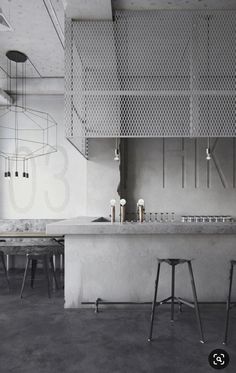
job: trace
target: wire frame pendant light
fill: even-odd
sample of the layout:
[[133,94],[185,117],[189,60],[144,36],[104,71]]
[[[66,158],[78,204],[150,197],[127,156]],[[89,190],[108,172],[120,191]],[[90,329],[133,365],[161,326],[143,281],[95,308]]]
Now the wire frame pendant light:
[[8,59],[8,85],[7,89],[11,96],[14,91],[13,102],[4,106],[0,106],[0,156],[5,159],[5,170],[4,175],[7,179],[12,176],[19,177],[21,174],[23,178],[29,178],[28,163],[30,159],[52,153],[57,151],[57,123],[49,113],[32,109],[27,106],[26,101],[26,63],[28,58],[25,54],[18,51],[9,51],[5,54]]

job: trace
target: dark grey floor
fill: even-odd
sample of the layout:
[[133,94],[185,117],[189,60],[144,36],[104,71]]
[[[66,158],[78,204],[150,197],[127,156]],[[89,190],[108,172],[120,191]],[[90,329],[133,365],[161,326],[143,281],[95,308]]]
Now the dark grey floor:
[[170,314],[168,306],[159,307],[158,328],[154,329],[154,340],[150,345],[147,341],[150,314],[150,310],[146,307],[128,310],[121,309],[117,310],[107,309],[96,315],[91,309],[81,310],[63,310],[63,291],[56,292],[51,300],[47,298],[47,293],[42,278],[36,282],[36,287],[33,291],[27,286],[24,300],[19,300],[19,290],[23,272],[14,272],[11,276],[12,289],[10,293],[6,290],[2,277],[0,279],[0,322],[1,328],[0,373],[92,373],[145,373],[149,372],[158,373],[176,372],[185,373],[208,373],[216,371],[208,365],[208,353],[215,348],[224,348],[229,352],[231,360],[229,367],[222,371],[236,373],[236,308],[232,310],[230,329],[230,344],[225,348],[221,343],[223,331],[225,306],[221,305],[201,305],[202,314],[207,342],[205,345],[200,344],[196,325],[194,312],[190,309],[185,308],[182,314],[176,314],[176,322],[172,326],[169,321]]

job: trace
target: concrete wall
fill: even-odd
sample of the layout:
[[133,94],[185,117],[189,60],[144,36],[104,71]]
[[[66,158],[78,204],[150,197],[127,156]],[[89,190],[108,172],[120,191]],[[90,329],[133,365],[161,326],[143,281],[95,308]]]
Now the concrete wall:
[[87,164],[87,216],[108,216],[110,212],[110,200],[114,198],[118,203],[119,198],[117,191],[120,179],[119,170],[119,162],[115,161],[114,162],[115,139],[89,139],[89,160]]
[[64,120],[64,99],[63,95],[39,95],[37,96],[27,96],[27,102],[28,106],[38,110],[46,111],[51,114],[58,124],[58,152],[50,155],[37,158],[29,162],[29,167],[30,179],[24,179],[20,177],[17,179],[13,177],[9,180],[4,178],[3,174],[4,170],[4,163],[1,159],[0,186],[1,190],[0,197],[0,219],[31,218],[45,218],[62,219],[86,214],[86,182],[87,162],[73,146],[65,139]]
[[146,210],[150,212],[175,212],[179,215],[184,214],[220,214],[230,214],[236,217],[236,192],[235,175],[236,171],[235,152],[235,141],[231,138],[227,139],[212,139],[211,144],[213,151],[212,161],[206,162],[206,139],[200,139],[196,141],[191,139],[166,139],[163,144],[163,139],[134,139],[128,140],[127,159],[127,191],[130,211],[135,211],[136,207],[136,203],[139,198],[144,198],[146,205]]

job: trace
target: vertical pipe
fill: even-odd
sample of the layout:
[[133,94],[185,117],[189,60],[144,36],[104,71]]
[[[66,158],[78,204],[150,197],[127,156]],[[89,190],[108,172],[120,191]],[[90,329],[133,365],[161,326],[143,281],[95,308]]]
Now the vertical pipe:
[[233,138],[233,188],[235,188],[236,186],[236,169],[235,171],[236,162],[235,155],[236,157],[235,150],[235,138]]
[[182,152],[182,188],[186,187],[185,186],[185,155],[184,153],[185,149],[185,145],[184,138],[182,138],[181,142],[182,150],[181,148]]
[[163,138],[162,151],[163,168],[163,188],[165,188],[165,138]]
[[197,188],[197,175],[198,177],[197,170],[197,159],[198,155],[197,153],[197,149],[198,143],[196,138],[194,141],[194,150],[195,154],[194,159],[194,180],[195,188]]

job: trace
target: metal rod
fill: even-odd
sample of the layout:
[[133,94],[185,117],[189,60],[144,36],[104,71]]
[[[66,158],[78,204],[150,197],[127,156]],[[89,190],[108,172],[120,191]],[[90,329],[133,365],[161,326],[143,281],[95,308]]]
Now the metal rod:
[[226,315],[225,328],[225,332],[223,344],[227,344],[228,336],[229,317],[229,313],[231,306],[231,295],[232,287],[233,275],[233,271],[234,265],[232,261],[231,264],[229,278],[229,287],[227,300],[226,305]]
[[197,297],[196,289],[195,284],[192,267],[191,262],[192,261],[188,261],[187,263],[188,265],[191,281],[192,289],[193,293],[194,301],[196,312],[196,316],[198,324],[200,335],[201,339],[200,340],[201,343],[205,343],[204,338],[202,327],[202,325],[201,320],[199,307]]
[[192,308],[195,308],[195,305],[190,302],[187,301],[179,297],[175,299],[179,300],[179,302],[184,304]]
[[171,322],[174,322],[174,306],[175,290],[175,264],[171,264],[172,268],[171,285]]
[[161,264],[162,263],[158,262],[157,272],[155,284],[154,296],[152,306],[151,320],[150,329],[148,340],[148,342],[151,342],[152,338],[153,329],[153,325],[155,316],[155,312],[156,302],[158,286],[159,281],[160,269]]

